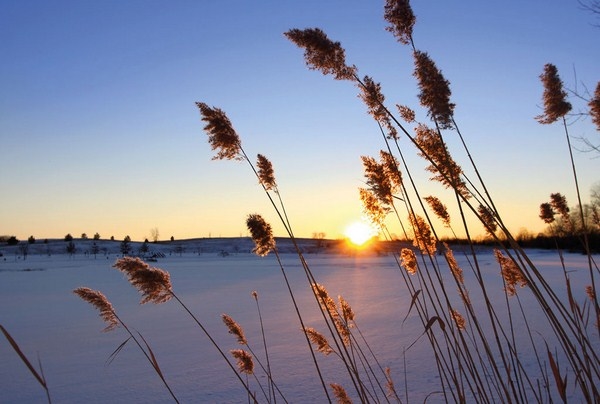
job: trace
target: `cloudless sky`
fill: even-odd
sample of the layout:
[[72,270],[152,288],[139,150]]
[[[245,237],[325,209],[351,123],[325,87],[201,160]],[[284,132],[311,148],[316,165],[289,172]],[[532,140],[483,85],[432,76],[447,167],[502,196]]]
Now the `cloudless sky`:
[[[310,237],[317,231],[335,239],[343,234],[345,227],[362,216],[357,188],[364,185],[360,155],[375,156],[383,146],[378,130],[351,83],[337,81],[306,68],[301,51],[282,35],[290,28],[319,27],[345,47],[347,62],[381,83],[388,105],[403,104],[416,108],[419,120],[427,120],[418,103],[410,48],[399,44],[384,28],[383,1],[363,0],[156,1],[0,0],[0,234],[42,238],[62,237],[66,234],[139,239],[150,238],[150,229],[158,227],[161,239],[247,235],[245,216],[258,212],[273,224],[277,236],[285,234],[246,163],[213,160],[195,100],[224,109],[250,155],[264,154],[271,160],[296,235]],[[429,53],[451,84],[456,119],[505,221],[515,233],[524,227],[536,232],[545,228],[538,216],[539,204],[548,200],[551,192],[562,192],[573,206],[576,199],[565,136],[561,124],[539,125],[533,118],[540,113],[542,87],[538,77],[545,63],[555,63],[567,88],[593,91],[600,77],[600,28],[593,25],[599,21],[573,0],[509,0],[502,3],[468,0],[457,2],[412,1],[417,20],[414,32],[416,47]],[[584,202],[589,200],[590,187],[599,180],[600,156],[574,151]],[[422,192],[439,196],[453,212],[451,195],[437,183],[432,183],[410,144],[402,139]],[[581,136],[600,144],[600,137],[588,117],[569,126],[575,148],[582,149]],[[457,160],[467,168],[457,141],[448,140]],[[576,113],[586,104],[573,100]]]

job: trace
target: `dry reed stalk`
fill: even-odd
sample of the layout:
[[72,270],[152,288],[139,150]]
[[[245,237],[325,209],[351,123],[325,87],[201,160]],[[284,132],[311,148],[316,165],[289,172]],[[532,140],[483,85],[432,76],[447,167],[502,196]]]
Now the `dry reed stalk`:
[[453,252],[447,243],[443,243],[444,247],[444,253],[451,272],[454,277],[459,284],[464,284],[464,278],[462,268],[458,264],[454,256]]

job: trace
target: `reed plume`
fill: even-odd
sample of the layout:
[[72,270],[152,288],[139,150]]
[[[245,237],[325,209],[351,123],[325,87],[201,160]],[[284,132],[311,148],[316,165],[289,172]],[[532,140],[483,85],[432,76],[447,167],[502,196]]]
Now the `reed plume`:
[[276,245],[271,226],[258,214],[249,214],[246,223],[251,235],[251,237],[255,244],[255,248],[253,250],[254,253],[260,256],[265,256],[274,249]]
[[461,331],[465,330],[466,322],[463,316],[457,310],[453,309],[451,309],[451,316],[455,323],[458,329]]
[[244,373],[249,375],[253,374],[254,370],[254,363],[252,355],[248,352],[244,350],[240,349],[229,350],[230,352],[237,361],[238,370],[240,373]]
[[313,328],[308,327],[305,328],[305,332],[312,344],[314,344],[317,348],[317,350],[327,356],[333,352],[334,352],[330,345],[325,336],[324,336]]
[[401,44],[412,44],[412,33],[416,18],[408,0],[386,0],[386,3],[384,7],[384,18],[390,25],[386,27],[386,30],[392,33]]
[[410,107],[403,105],[396,104],[397,109],[400,116],[406,123],[414,123],[415,121],[415,112]]
[[516,287],[517,283],[520,287],[525,287],[528,283],[528,282],[523,273],[514,260],[503,255],[501,251],[497,249],[494,249],[494,253],[497,261],[500,265],[501,269],[501,273],[504,280],[506,286],[505,289],[509,296],[514,296],[516,293]]
[[539,216],[545,223],[549,224],[554,222],[555,220],[555,213],[550,203],[542,203],[540,206],[540,212]]
[[247,341],[242,328],[233,318],[226,314],[222,314],[222,319],[224,323],[227,327],[229,333],[235,336],[237,340],[240,345],[247,345]]
[[363,211],[370,221],[379,228],[382,228],[384,225],[384,221],[386,217],[390,210],[388,207],[382,205],[379,200],[372,191],[364,188],[359,188],[360,197],[363,207]]
[[415,68],[413,75],[416,77],[420,91],[418,95],[421,105],[428,109],[428,115],[443,129],[453,129],[453,112],[456,105],[450,102],[451,95],[450,84],[444,77],[433,61],[426,52],[416,51],[413,52]]
[[388,130],[387,137],[390,139],[398,139],[398,134],[397,129],[392,124],[389,113],[385,110],[384,103],[385,98],[381,90],[381,85],[373,81],[372,77],[365,76],[362,81],[361,85],[359,87],[361,91],[359,96],[367,106],[369,114],[384,127]]
[[330,385],[336,398],[336,403],[339,404],[352,404],[352,401],[345,390],[341,385],[335,383],[331,383]]
[[169,273],[158,268],[151,267],[139,258],[135,257],[125,257],[117,260],[113,267],[126,274],[130,283],[141,293],[143,297],[140,304],[144,304],[150,302],[157,304],[163,303],[168,301],[173,297],[172,292],[172,287]]
[[493,237],[497,229],[497,223],[494,215],[490,209],[483,205],[479,205],[477,209],[479,216],[480,220],[484,225],[486,232]]
[[391,189],[392,195],[400,190],[403,183],[402,175],[399,169],[399,164],[397,160],[393,155],[386,151],[380,150],[380,160],[386,174],[391,184]]
[[257,156],[257,160],[258,176],[261,184],[264,186],[265,190],[269,190],[276,189],[277,187],[275,179],[274,170],[272,164],[264,155],[258,154]]
[[446,146],[438,132],[420,123],[415,130],[416,135],[414,139],[416,143],[420,148],[419,155],[430,162],[426,170],[434,174],[431,179],[442,183],[445,187],[453,189],[460,194],[466,199],[470,199],[470,194],[466,185],[462,178],[463,170],[454,160],[451,156]]
[[360,156],[363,163],[364,170],[364,174],[366,178],[366,183],[369,187],[370,190],[380,202],[386,205],[391,205],[393,201],[393,194],[395,190],[383,164],[379,164],[374,158],[366,156]]
[[408,248],[403,248],[400,254],[401,260],[401,264],[406,270],[409,274],[414,275],[416,274],[418,269],[417,264],[416,256],[413,250]]
[[108,325],[102,330],[106,332],[110,331],[117,327],[119,323],[113,307],[104,294],[86,287],[79,287],[73,291],[76,295],[96,308],[100,312],[100,316]]
[[201,119],[207,123],[204,128],[209,138],[209,143],[212,149],[217,151],[217,155],[213,157],[213,160],[218,159],[242,160],[241,140],[224,111],[218,108],[211,108],[206,103],[196,102],[196,105],[199,109],[202,117]]
[[421,217],[415,214],[409,214],[409,220],[412,226],[413,232],[414,233],[413,244],[416,247],[420,250],[422,254],[426,254],[432,256],[436,253],[436,240],[432,234],[431,229],[428,223]]
[[571,104],[566,100],[567,94],[563,88],[563,84],[558,74],[557,67],[549,63],[544,66],[544,71],[540,76],[544,89],[543,95],[544,113],[535,117],[538,122],[542,124],[550,124],[555,122],[559,119],[564,117],[572,108]]
[[589,112],[593,123],[595,124],[598,131],[600,131],[600,82],[598,82],[594,94],[593,98],[589,102],[590,112]]
[[437,197],[433,196],[429,196],[422,198],[425,200],[436,215],[443,223],[445,227],[450,227],[450,217],[446,207]]
[[464,284],[464,280],[462,268],[458,264],[454,256],[453,252],[447,243],[443,243],[444,247],[444,254],[448,263],[451,272],[454,277],[460,284]]
[[356,73],[356,67],[346,65],[345,56],[345,52],[340,43],[331,41],[321,29],[317,28],[309,28],[304,30],[296,29],[292,29],[284,33],[287,38],[299,47],[304,49],[304,56],[307,66],[312,70],[320,70],[324,75],[332,74],[336,80],[354,80]]
[[348,323],[352,321],[354,321],[355,315],[354,311],[350,305],[342,296],[338,296],[338,298],[343,318]]

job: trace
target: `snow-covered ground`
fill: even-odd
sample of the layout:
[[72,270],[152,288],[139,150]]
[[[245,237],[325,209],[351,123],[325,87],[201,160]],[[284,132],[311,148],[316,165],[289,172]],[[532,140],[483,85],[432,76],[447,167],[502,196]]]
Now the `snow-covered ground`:
[[[103,333],[104,324],[94,309],[71,292],[82,285],[103,292],[112,303],[121,319],[144,336],[154,351],[166,378],[180,401],[186,403],[239,403],[247,400],[244,390],[218,353],[181,307],[173,300],[161,305],[139,305],[140,297],[119,272],[111,268],[117,254],[100,255],[34,254],[30,253],[26,260],[8,252],[0,260],[0,322],[14,337],[25,354],[35,363],[39,357],[54,403],[161,403],[170,401],[171,397],[137,347],[129,343],[111,363],[106,364],[110,354],[127,338],[123,329]],[[274,380],[291,403],[324,402],[323,393],[278,265],[273,255],[261,259],[247,252],[235,252],[223,257],[217,248],[166,255],[151,264],[170,272],[174,291],[198,317],[224,350],[240,348],[221,321],[221,313],[227,313],[241,324],[252,347],[260,357],[263,353],[258,314],[251,293],[257,291],[263,317]],[[414,312],[403,322],[411,300],[392,256],[324,254],[308,254],[307,260],[319,282],[326,286],[331,296],[343,295],[355,311],[357,323],[384,367],[390,367],[399,393],[404,397],[404,366],[410,401],[422,402],[428,394],[439,390],[439,382],[428,342],[422,337],[404,357],[403,352],[424,330]],[[0,338],[0,403],[40,403],[46,400],[44,392],[4,338]],[[283,261],[307,325],[324,332],[321,318],[296,255],[285,252]],[[533,259],[557,288],[564,289],[563,274],[555,251],[530,251]],[[480,254],[490,292],[503,301],[502,284],[498,266],[491,252]],[[317,355],[327,381],[350,387],[336,357]],[[566,261],[574,279],[573,288],[582,296],[585,274],[585,257],[567,253]],[[533,315],[527,321],[541,337],[545,334],[544,324]],[[441,402],[443,397],[434,394],[427,402]],[[527,306],[528,292],[518,291],[522,300]]]

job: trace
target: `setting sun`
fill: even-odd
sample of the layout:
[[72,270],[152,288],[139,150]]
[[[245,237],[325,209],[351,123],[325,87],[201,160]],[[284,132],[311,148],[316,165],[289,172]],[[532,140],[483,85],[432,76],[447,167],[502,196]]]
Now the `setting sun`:
[[362,222],[354,222],[347,227],[344,234],[354,245],[360,246],[364,244],[374,236],[376,235],[376,231],[372,227],[366,223]]

